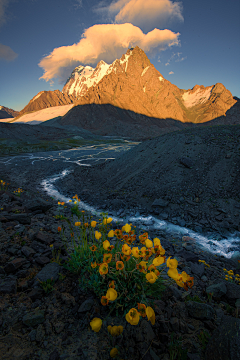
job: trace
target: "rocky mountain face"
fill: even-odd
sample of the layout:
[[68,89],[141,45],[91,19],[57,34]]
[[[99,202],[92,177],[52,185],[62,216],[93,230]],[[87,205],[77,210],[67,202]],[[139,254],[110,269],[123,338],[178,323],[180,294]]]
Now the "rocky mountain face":
[[116,59],[110,66],[101,60],[95,69],[88,66],[75,68],[63,89],[64,94],[74,95],[76,99],[74,107],[59,121],[63,125],[76,125],[100,135],[117,135],[139,140],[160,135],[164,133],[190,127],[213,124],[226,124],[232,121],[232,117],[226,117],[226,113],[238,100],[220,83],[210,86],[197,85],[187,90],[180,89],[164,78],[149,60],[143,50],[137,46],[128,50],[120,59]]
[[55,91],[42,91],[32,98],[28,104],[19,112],[19,116],[25,113],[40,110],[46,108],[57,106],[65,105],[69,104],[73,104],[76,99],[75,97],[71,95],[65,94],[58,90],[53,90]]
[[[221,82],[211,86],[196,85],[191,89],[186,90],[180,89],[164,78],[149,60],[143,50],[137,46],[128,50],[120,59],[116,59],[111,65],[100,60],[95,69],[89,66],[79,66],[74,69],[63,88],[62,93],[58,90],[52,91],[43,91],[36,95],[19,114],[38,110],[53,106],[76,104],[73,108],[59,120],[59,124],[77,126],[92,132],[97,135],[110,136],[115,135],[133,139],[140,140],[161,135],[161,134],[189,127],[214,124],[230,124],[233,118],[225,115],[237,102],[237,101]],[[240,121],[238,116],[236,121]]]
[[10,118],[14,118],[15,117],[19,114],[19,112],[12,109],[6,108],[8,107],[0,106],[0,119]]
[[232,94],[220,83],[207,87],[196,85],[193,89],[187,90],[181,90],[163,77],[150,61],[142,49],[137,46],[129,50],[123,55],[121,59],[116,59],[112,64],[108,65],[104,61],[100,61],[95,69],[88,66],[85,67],[81,66],[75,68],[62,91],[70,95],[75,95],[77,105],[93,104],[110,104],[126,110],[130,110],[147,116],[162,119],[170,118],[183,122],[202,123],[208,121],[225,114],[228,109],[237,101],[233,99]]
[[[226,116],[227,112],[237,103],[237,99],[220,83],[210,86],[197,85],[188,90],[180,89],[164,78],[149,60],[143,50],[136,46],[128,50],[122,57],[109,65],[101,60],[95,69],[88,67],[78,66],[72,73],[63,89],[67,93],[76,97],[76,105],[59,121],[63,125],[76,125],[99,135],[117,135],[137,140],[141,140],[188,127],[206,126],[214,124],[231,124],[233,116]],[[233,119],[239,123],[240,119],[238,117]]]

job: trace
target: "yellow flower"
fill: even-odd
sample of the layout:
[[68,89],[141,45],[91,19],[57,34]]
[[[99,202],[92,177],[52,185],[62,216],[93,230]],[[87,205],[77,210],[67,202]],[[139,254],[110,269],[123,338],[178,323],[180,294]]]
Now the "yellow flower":
[[147,248],[149,248],[153,247],[153,243],[150,239],[146,239],[145,244]]
[[80,226],[81,224],[81,222],[75,222],[75,226]]
[[107,299],[110,301],[114,301],[117,297],[117,291],[115,289],[111,288],[109,288],[106,294]]
[[109,230],[108,237],[114,237],[114,230],[111,230],[110,232]]
[[102,235],[101,234],[100,232],[96,231],[95,232],[95,237],[98,241],[100,239]]
[[106,251],[109,247],[110,245],[110,242],[107,240],[106,240],[103,242],[103,246]]
[[103,224],[106,225],[106,224],[111,222],[112,220],[112,218],[106,218],[108,219],[103,219]]
[[130,309],[128,313],[125,315],[126,321],[130,323],[132,325],[137,325],[139,322],[140,318],[140,314],[135,308],[131,308],[133,309]]
[[91,267],[94,268],[97,266],[96,260],[93,264],[91,261]]
[[103,257],[103,262],[110,263],[112,259],[112,254],[104,254]]
[[131,231],[131,226],[129,224],[125,224],[125,226],[124,227],[126,233],[127,231],[127,233]]
[[160,239],[159,238],[155,238],[153,239],[154,243],[154,246],[159,245],[157,246],[161,246]]
[[172,268],[168,270],[167,275],[173,279],[176,280],[179,278],[179,274],[177,269],[176,268]]
[[91,223],[91,227],[95,228],[97,223],[96,221],[92,221]]
[[113,326],[113,328],[110,324],[107,328],[109,332],[112,336],[119,336],[123,331],[123,326]]
[[159,256],[155,258],[152,263],[154,266],[158,266],[164,263],[165,262],[165,258],[161,256]]
[[151,272],[146,274],[146,278],[148,282],[153,283],[157,280],[157,277],[154,272]]
[[126,244],[125,243],[122,247],[122,252],[126,255],[130,255],[131,253],[131,248]]
[[115,358],[116,357],[118,353],[118,349],[117,348],[113,348],[110,352],[110,356],[113,358]]
[[147,307],[146,312],[148,319],[149,321],[150,319],[151,324],[154,325],[155,323],[155,315],[154,311],[151,307]]
[[177,268],[178,262],[176,259],[171,259],[171,255],[167,260],[167,267],[175,269],[173,268]]
[[90,325],[93,331],[98,332],[100,331],[102,324],[102,320],[98,318],[94,318],[90,323]]
[[146,268],[147,270],[147,264],[146,266],[147,262],[145,261],[141,261],[140,263],[136,265],[137,269],[141,272],[145,273],[145,274],[147,273]]
[[105,262],[103,263],[99,266],[99,273],[102,275],[106,274],[108,271],[108,264]]
[[139,252],[139,251],[138,247],[133,247],[132,250],[132,254],[135,258],[139,258],[140,257]]

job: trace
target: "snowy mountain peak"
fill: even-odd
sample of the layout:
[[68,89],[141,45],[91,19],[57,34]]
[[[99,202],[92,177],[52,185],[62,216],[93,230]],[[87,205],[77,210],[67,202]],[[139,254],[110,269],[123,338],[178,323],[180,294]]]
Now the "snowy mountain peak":
[[81,65],[77,67],[73,70],[62,91],[63,93],[67,93],[69,95],[73,95],[79,99],[82,95],[83,97],[90,87],[95,86],[100,82],[105,75],[109,75],[112,71],[117,72],[117,67],[121,67],[122,71],[127,71],[129,58],[133,53],[133,48],[127,50],[127,53],[122,55],[121,59],[116,59],[112,64],[108,64],[102,60],[98,62],[98,63],[95,69],[90,66],[85,66],[85,67]]
[[96,68],[92,68],[92,67],[87,65],[85,67],[81,65],[77,67],[73,70],[62,91],[63,93],[67,93],[68,95],[72,95],[78,98],[86,93],[90,87],[95,86],[105,75],[109,65],[102,60],[97,64]]

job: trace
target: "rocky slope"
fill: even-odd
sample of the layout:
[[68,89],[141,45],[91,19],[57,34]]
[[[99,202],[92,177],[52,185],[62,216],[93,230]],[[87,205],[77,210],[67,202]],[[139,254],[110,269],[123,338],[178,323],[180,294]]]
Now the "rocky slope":
[[[20,183],[10,184],[10,190],[0,192],[1,223],[0,236],[0,352],[4,360],[13,360],[17,356],[18,360],[89,359],[87,360],[106,359],[106,355],[114,345],[118,345],[122,358],[135,360],[144,359],[154,360],[181,359],[185,358],[197,360],[237,359],[240,349],[238,331],[240,324],[239,314],[240,286],[235,283],[225,280],[223,268],[238,273],[229,261],[199,251],[193,238],[185,236],[179,239],[179,247],[176,246],[176,236],[166,238],[161,230],[157,232],[149,232],[149,239],[159,236],[166,255],[178,259],[178,272],[185,271],[193,277],[194,285],[187,291],[179,286],[167,276],[168,268],[159,269],[166,287],[160,296],[144,298],[144,303],[152,307],[156,315],[154,324],[141,316],[137,326],[130,325],[121,311],[117,314],[113,313],[106,319],[112,305],[103,306],[100,301],[100,296],[94,292],[94,288],[90,286],[84,290],[79,281],[90,276],[81,269],[81,275],[72,273],[65,268],[70,258],[70,250],[66,248],[57,228],[64,223],[54,217],[60,212],[56,201],[42,193],[38,194],[26,187],[18,198],[14,192]],[[113,339],[107,331],[107,325],[122,325],[124,330],[121,336]],[[103,320],[102,329],[97,333],[92,331],[89,324],[95,316]],[[66,206],[61,213],[68,218],[74,228],[75,215],[72,219],[70,208]],[[130,291],[129,296],[123,300],[128,309],[136,307]],[[45,292],[40,283],[52,278],[52,288]],[[55,262],[49,244],[52,244],[60,259],[60,263]],[[70,240],[70,230],[67,225],[65,234]],[[115,229],[120,227],[115,223],[111,223],[111,228]],[[110,238],[110,243],[115,245],[116,238]],[[136,226],[136,236],[142,231]],[[98,216],[90,220],[100,221]],[[172,335],[176,346],[172,346]],[[136,246],[142,246],[138,239]],[[108,288],[107,279],[104,288]]]
[[[94,166],[90,168],[76,167],[72,173],[57,181],[56,185],[65,196],[78,191],[81,199],[88,204],[93,204],[102,208],[104,201],[109,207],[109,202],[113,205],[113,209],[117,210],[127,207],[126,203],[136,206],[143,205],[147,213],[152,211],[162,219],[179,218],[187,214],[191,220],[187,223],[187,228],[196,229],[194,224],[197,220],[204,227],[199,231],[204,234],[213,229],[219,232],[224,228],[230,230],[230,234],[239,229],[240,219],[239,209],[240,205],[239,191],[240,185],[240,170],[239,166],[240,144],[240,125],[226,125],[222,126],[204,127],[197,129],[186,129],[170,133],[145,141],[116,158]],[[86,187],[90,191],[82,192]]]
[[8,107],[0,106],[0,119],[10,118],[14,118],[15,117],[19,114],[19,112],[12,109],[6,108]]
[[31,112],[51,107],[65,105],[69,104],[73,104],[75,100],[76,100],[74,96],[66,94],[64,94],[58,90],[53,90],[55,91],[42,91],[32,98],[28,104],[19,112],[19,116],[25,113]]
[[209,121],[201,123],[182,122],[171,118],[162,119],[154,118],[127,110],[122,109],[109,104],[95,104],[75,106],[64,116],[58,120],[59,124],[66,126],[76,126],[88,130],[95,134],[105,136],[111,136],[116,135],[136,141],[141,141],[159,136],[168,133],[189,128],[193,129],[217,125],[229,125],[240,124],[240,102],[238,98],[234,98],[235,103],[230,109],[226,111],[226,114]]

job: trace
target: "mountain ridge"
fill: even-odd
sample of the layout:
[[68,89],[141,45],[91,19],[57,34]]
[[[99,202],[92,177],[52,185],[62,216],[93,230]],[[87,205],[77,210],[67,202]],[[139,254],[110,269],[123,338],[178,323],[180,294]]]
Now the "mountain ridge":
[[[206,87],[202,85],[195,85],[192,89],[182,90],[164,78],[161,73],[157,70],[147,57],[143,50],[136,46],[133,50],[129,49],[120,59],[116,59],[112,64],[108,66],[106,73],[95,86],[91,86],[85,94],[76,100],[76,105],[91,104],[91,103],[102,104],[110,104],[148,116],[156,118],[170,118],[184,122],[205,122],[214,118],[222,115],[236,102],[233,98],[231,93],[220,83]],[[195,98],[196,101],[190,107],[187,98]],[[206,100],[201,100],[204,96]]]
[[72,104],[73,104],[76,99],[72,96],[67,94],[64,94],[59,90],[50,91],[52,90],[48,91],[42,91],[40,92],[32,98],[26,106],[19,112],[18,116],[20,116],[26,113],[39,110],[50,107]]
[[12,109],[8,108],[4,106],[0,106],[0,119],[11,118],[13,118],[19,114],[19,111],[16,111]]
[[[58,90],[50,91],[42,91],[32,98],[27,106],[19,112],[18,119],[22,114],[54,106],[60,106],[70,104],[75,105],[58,121],[63,125],[81,126],[82,128],[109,136],[108,129],[112,132],[116,131],[115,135],[119,135],[118,130],[126,136],[125,132],[121,130],[124,124],[133,130],[138,128],[140,138],[140,128],[142,133],[148,132],[152,134],[159,134],[159,128],[168,132],[168,128],[172,128],[173,124],[170,120],[177,121],[183,124],[203,124],[226,115],[226,113],[237,101],[221,82],[211,86],[196,85],[190,90],[181,89],[164,78],[160,72],[152,64],[143,50],[137,46],[128,50],[120,59],[116,59],[111,65],[100,60],[95,68],[79,65],[73,71],[63,87],[62,92]],[[148,131],[146,127],[150,124],[154,127],[155,131]],[[126,124],[123,114],[128,118],[131,124]],[[100,111],[103,111],[107,120],[102,118]],[[103,130],[103,124],[109,128]],[[91,107],[88,105],[98,105]]]

